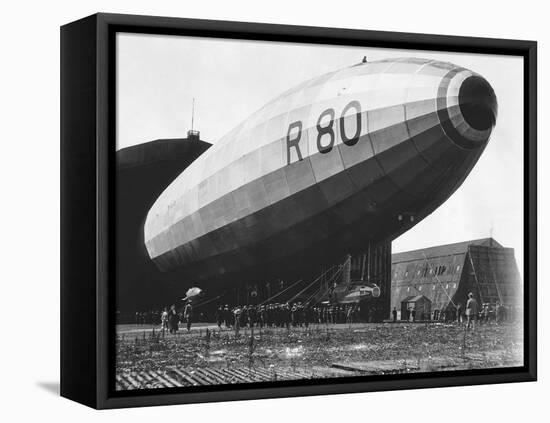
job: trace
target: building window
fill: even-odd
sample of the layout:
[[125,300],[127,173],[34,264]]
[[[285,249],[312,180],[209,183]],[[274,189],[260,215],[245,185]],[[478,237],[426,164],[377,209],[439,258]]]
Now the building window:
[[446,266],[441,265],[443,266],[438,266],[436,269],[436,274],[438,275],[442,275],[446,270]]
[[420,286],[419,289],[419,291],[422,291],[422,286]]
[[460,266],[459,264],[456,268],[457,273],[459,270],[460,272]]
[[407,287],[407,292],[409,292],[410,291],[410,287]]

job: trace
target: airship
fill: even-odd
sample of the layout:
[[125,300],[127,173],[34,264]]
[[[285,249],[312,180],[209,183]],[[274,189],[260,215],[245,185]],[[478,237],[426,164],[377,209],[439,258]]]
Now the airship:
[[[197,281],[215,278],[222,283],[235,283],[229,275],[274,272],[331,257],[340,257],[350,252],[387,244],[432,213],[459,188],[484,151],[496,122],[498,101],[491,85],[478,73],[450,63],[418,58],[398,58],[356,64],[306,81],[283,93],[257,111],[216,142],[180,173],[158,197],[148,212],[143,227],[143,240],[148,256],[161,272],[174,272]],[[389,275],[390,248],[385,248],[383,269]],[[382,297],[389,297],[388,289],[383,288]]]

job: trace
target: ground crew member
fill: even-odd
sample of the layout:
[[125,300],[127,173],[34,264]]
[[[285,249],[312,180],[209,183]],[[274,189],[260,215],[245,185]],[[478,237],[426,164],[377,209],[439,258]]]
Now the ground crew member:
[[179,318],[174,304],[170,306],[170,310],[168,314],[169,331],[171,334],[175,334],[178,330],[178,326]]
[[284,306],[283,313],[284,324],[288,330],[290,329],[291,319],[291,311],[290,307],[288,303],[287,302]]
[[233,309],[234,319],[234,327],[236,336],[240,335],[239,334],[241,319],[242,310],[241,310],[238,306]]
[[462,304],[460,303],[458,303],[456,308],[457,312],[457,323],[460,324],[461,324],[463,319],[462,318],[462,313],[463,315],[462,308]]
[[222,325],[224,318],[224,310],[222,305],[221,305],[217,308],[216,315],[216,322],[219,329],[221,330]]
[[392,316],[394,324],[397,320],[397,311],[395,306],[392,311]]
[[161,323],[163,335],[164,335],[165,330],[168,330],[168,314],[167,307],[164,307],[163,311],[161,315]]
[[188,332],[190,331],[192,322],[193,312],[193,307],[190,300],[189,300],[184,310],[183,317],[187,324],[187,328]]
[[298,324],[298,307],[295,305],[297,304],[293,304],[291,309],[290,310],[290,320],[292,323],[292,327],[296,327]]
[[473,295],[474,294],[470,292],[468,295],[468,299],[466,305],[466,311],[467,325],[466,329],[469,330],[471,325],[473,330],[475,330],[475,321],[477,320],[478,310],[478,304]]
[[495,309],[496,323],[498,324],[502,323],[503,319],[503,308],[501,303],[497,302]]
[[490,314],[490,306],[487,302],[486,304],[484,304],[482,312],[483,318],[483,322],[484,324],[488,324],[490,319],[489,320]]

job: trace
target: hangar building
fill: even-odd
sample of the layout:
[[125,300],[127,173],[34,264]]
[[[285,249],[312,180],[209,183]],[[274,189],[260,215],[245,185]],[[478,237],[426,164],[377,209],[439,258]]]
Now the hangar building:
[[391,311],[395,307],[400,318],[403,305],[424,296],[429,301],[432,313],[452,308],[460,303],[464,306],[469,292],[473,293],[480,304],[500,302],[505,305],[515,307],[520,306],[523,295],[523,286],[515,258],[513,248],[506,248],[491,238],[481,239],[392,254]]

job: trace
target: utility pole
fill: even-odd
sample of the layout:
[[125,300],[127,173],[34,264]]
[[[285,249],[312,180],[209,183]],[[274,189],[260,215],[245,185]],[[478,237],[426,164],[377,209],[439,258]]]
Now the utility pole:
[[191,129],[193,132],[194,128],[194,116],[195,102],[195,98],[193,98],[192,103],[192,122]]

